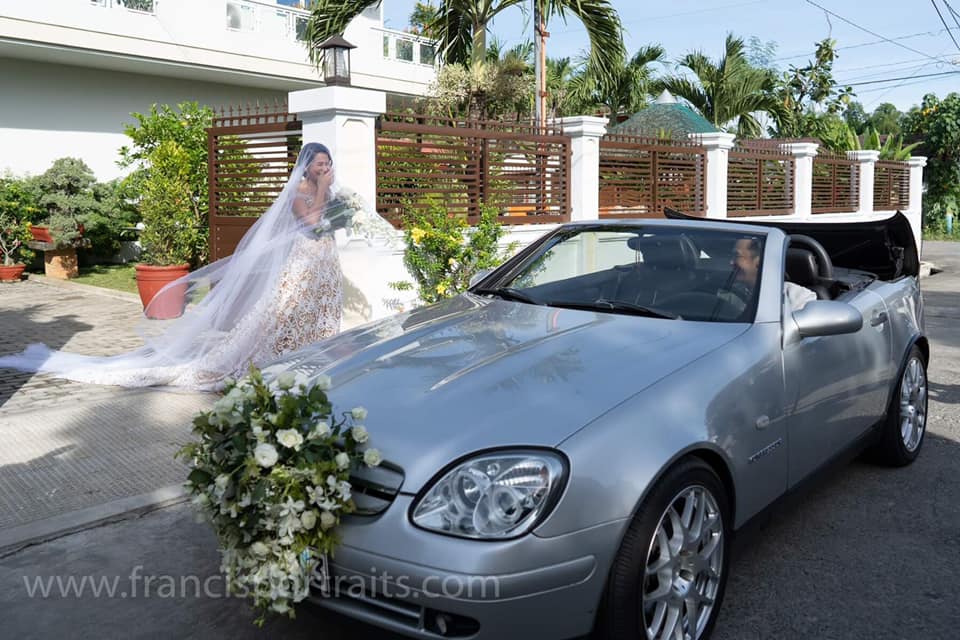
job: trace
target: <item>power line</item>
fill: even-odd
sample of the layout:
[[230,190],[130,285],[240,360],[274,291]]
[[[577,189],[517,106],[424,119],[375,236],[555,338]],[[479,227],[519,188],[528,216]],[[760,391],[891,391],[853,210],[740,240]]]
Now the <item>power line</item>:
[[948,0],[943,0],[944,4],[947,8],[951,15],[958,29],[960,29],[960,20],[957,20],[960,16],[947,1]]
[[[923,36],[934,37],[941,35],[944,31],[942,29],[938,31],[927,31],[904,35],[892,38],[865,42],[852,45],[847,45],[834,48],[837,51],[864,47],[889,42],[889,40],[904,40]],[[805,53],[777,58],[773,61],[781,61],[812,56],[815,52]],[[921,54],[926,59],[930,58],[925,54]]]
[[874,80],[850,83],[845,83],[837,86],[858,86],[898,81],[901,80],[910,80],[920,78],[924,78],[951,75],[960,75],[960,70],[950,71],[919,75],[914,75],[892,78]]
[[882,40],[912,52],[933,60],[942,60],[942,58],[935,58],[935,57],[891,39],[866,28],[831,11],[811,0],[805,0],[807,3],[820,9],[826,13],[856,28]]
[[935,1],[936,0],[931,0],[931,3],[934,7],[937,13],[940,20],[946,29],[948,34],[956,47],[960,52],[960,44],[954,36],[950,30],[950,28]]

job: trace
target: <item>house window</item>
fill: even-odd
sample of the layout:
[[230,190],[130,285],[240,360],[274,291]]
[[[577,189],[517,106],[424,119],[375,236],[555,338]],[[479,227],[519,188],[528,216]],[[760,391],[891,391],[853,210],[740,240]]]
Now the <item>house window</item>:
[[400,60],[409,62],[413,62],[414,58],[414,43],[409,40],[404,40],[398,39],[396,42],[396,57]]
[[436,58],[436,49],[434,45],[421,43],[419,46],[420,58],[420,63],[426,65],[434,65]]
[[256,28],[256,16],[254,7],[244,3],[227,1],[226,6],[226,24],[228,29],[242,31],[254,31]]

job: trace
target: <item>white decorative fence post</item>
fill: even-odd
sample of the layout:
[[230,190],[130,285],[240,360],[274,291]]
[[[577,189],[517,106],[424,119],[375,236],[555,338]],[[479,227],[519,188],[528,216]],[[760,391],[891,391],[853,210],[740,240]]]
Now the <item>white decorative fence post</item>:
[[385,92],[346,86],[327,86],[321,88],[289,92],[289,110],[298,114],[303,124],[303,142],[322,142],[332,151],[335,168],[349,168],[346,176],[342,170],[339,176],[350,187],[355,190],[370,204],[376,201],[376,171],[375,166],[376,134],[376,119],[386,111],[386,96]]
[[847,158],[857,162],[857,171],[859,191],[858,208],[857,213],[867,215],[874,213],[874,190],[875,164],[879,158],[879,151],[872,150],[847,151]]
[[922,201],[923,179],[923,168],[927,162],[927,158],[923,156],[911,156],[907,161],[909,168],[909,208],[904,213],[910,221],[916,239],[918,254],[922,247]]
[[819,145],[811,142],[784,143],[780,146],[785,152],[793,154],[794,160],[794,191],[793,200],[794,216],[803,219],[808,219],[812,217],[813,177],[813,164]]
[[[385,92],[346,86],[327,86],[321,88],[290,92],[289,108],[292,113],[297,113],[303,123],[303,142],[321,142],[331,150],[338,181],[357,192],[371,208],[375,205],[377,192],[376,181],[376,119],[387,110]],[[388,280],[406,280],[408,276],[402,264],[403,245],[370,247],[366,241],[358,238],[348,239],[341,230],[337,234],[344,280],[344,313],[341,328],[345,329],[395,313],[399,307],[411,308],[414,295],[400,293],[389,287]]]
[[706,176],[705,180],[706,196],[706,218],[727,218],[728,153],[734,146],[735,135],[721,132],[713,132],[699,134],[690,134],[691,138],[701,140],[702,145],[706,150]]
[[563,133],[571,139],[570,184],[571,221],[588,220],[596,220],[599,216],[599,187],[600,140],[606,132],[607,118],[587,116],[576,116],[559,119]]

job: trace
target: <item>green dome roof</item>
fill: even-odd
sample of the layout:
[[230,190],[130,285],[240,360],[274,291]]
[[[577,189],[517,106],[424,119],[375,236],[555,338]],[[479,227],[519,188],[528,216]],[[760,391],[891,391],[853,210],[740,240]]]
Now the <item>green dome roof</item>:
[[665,89],[654,103],[641,110],[622,122],[607,129],[612,133],[620,133],[637,132],[649,135],[657,135],[662,131],[666,131],[675,136],[692,133],[707,133],[721,131],[693,109],[679,102]]

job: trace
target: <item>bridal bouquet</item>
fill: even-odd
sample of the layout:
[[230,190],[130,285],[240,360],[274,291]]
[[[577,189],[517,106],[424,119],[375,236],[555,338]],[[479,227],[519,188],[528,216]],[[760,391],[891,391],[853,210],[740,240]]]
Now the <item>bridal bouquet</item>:
[[391,224],[372,210],[358,193],[347,188],[341,188],[333,197],[325,209],[323,218],[315,230],[318,234],[330,232],[342,228],[347,229],[348,235],[361,237],[370,242],[378,239],[388,245],[396,244],[401,236]]
[[195,504],[212,524],[219,541],[222,567],[230,592],[251,599],[261,614],[256,623],[263,624],[267,611],[294,616],[293,606],[308,596],[311,576],[318,563],[335,549],[338,540],[334,531],[342,516],[354,510],[349,480],[350,469],[360,465],[379,466],[380,452],[367,447],[369,436],[363,424],[367,411],[360,406],[337,416],[326,394],[331,381],[325,376],[309,387],[288,371],[267,383],[259,370],[252,366],[249,375],[237,381],[228,381],[225,394],[210,410],[195,417],[193,433],[200,439],[183,447],[177,455],[185,459],[192,469],[186,483]]

